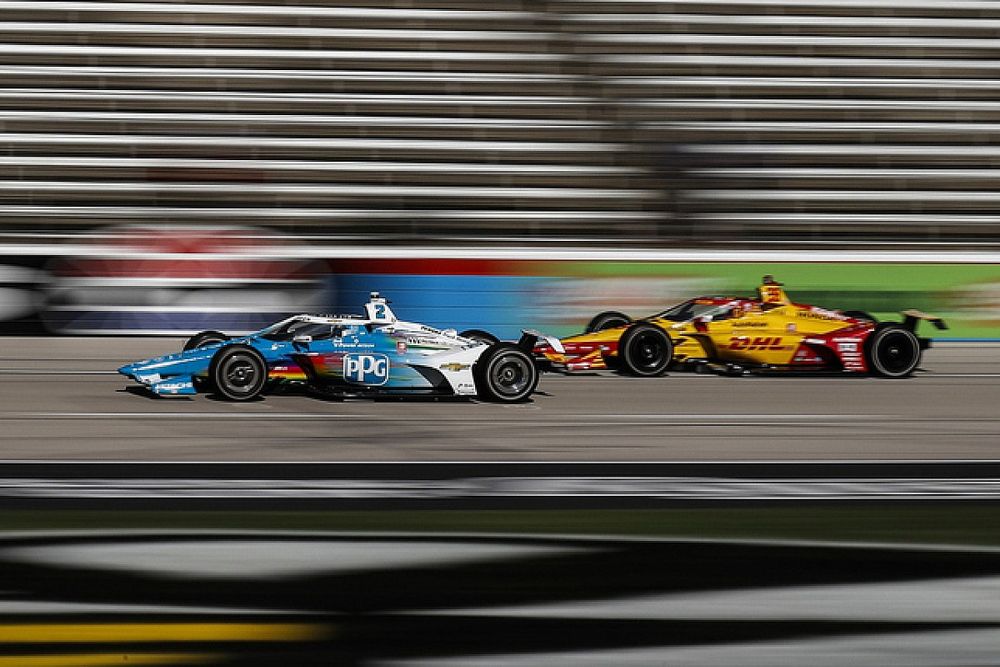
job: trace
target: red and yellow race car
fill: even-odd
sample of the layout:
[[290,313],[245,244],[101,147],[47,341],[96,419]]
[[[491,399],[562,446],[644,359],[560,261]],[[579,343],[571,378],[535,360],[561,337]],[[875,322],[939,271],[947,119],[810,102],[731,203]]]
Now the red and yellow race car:
[[541,342],[533,351],[550,369],[567,372],[612,369],[634,376],[660,376],[670,368],[713,371],[735,375],[758,371],[812,371],[865,373],[891,378],[908,377],[919,365],[923,351],[931,345],[930,339],[916,336],[917,323],[925,319],[939,329],[947,328],[942,319],[916,310],[903,311],[903,322],[879,322],[865,312],[833,310],[791,302],[782,286],[770,276],[765,276],[755,298],[723,296],[705,296],[685,301],[655,315],[634,321],[621,312],[604,312],[593,318],[584,333],[562,339],[563,352]]

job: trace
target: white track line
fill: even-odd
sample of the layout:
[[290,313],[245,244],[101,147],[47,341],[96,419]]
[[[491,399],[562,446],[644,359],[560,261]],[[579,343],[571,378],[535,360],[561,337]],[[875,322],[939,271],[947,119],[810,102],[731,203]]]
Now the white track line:
[[[309,412],[194,412],[173,411],[169,412],[16,412],[0,413],[0,419],[173,419],[179,418],[209,420],[250,419],[285,420],[314,420],[353,421],[360,420],[441,423],[491,423],[496,421],[496,414],[457,416],[435,415],[431,416],[327,413]],[[586,414],[559,414],[561,420],[571,420],[575,423],[594,423],[639,421],[644,422],[654,422],[658,420],[710,420],[741,423],[774,423],[784,421],[829,421],[848,422],[865,419],[895,420],[912,418],[903,415],[863,414],[760,414],[669,413],[655,414]],[[523,415],[517,415],[518,421],[524,422],[547,421],[543,420],[526,420]]]

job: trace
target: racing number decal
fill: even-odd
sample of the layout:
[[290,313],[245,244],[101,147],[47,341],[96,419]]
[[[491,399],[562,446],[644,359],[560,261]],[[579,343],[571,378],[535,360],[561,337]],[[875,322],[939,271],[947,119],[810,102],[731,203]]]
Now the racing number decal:
[[386,310],[384,304],[374,304],[374,315],[373,319],[378,320],[384,319],[386,315]]
[[748,336],[735,336],[730,338],[730,342],[728,349],[737,351],[756,350],[781,350],[785,348],[781,345],[783,337],[756,337],[752,338]]
[[763,302],[768,303],[780,302],[782,298],[782,291],[780,287],[774,286],[765,286],[762,287]]

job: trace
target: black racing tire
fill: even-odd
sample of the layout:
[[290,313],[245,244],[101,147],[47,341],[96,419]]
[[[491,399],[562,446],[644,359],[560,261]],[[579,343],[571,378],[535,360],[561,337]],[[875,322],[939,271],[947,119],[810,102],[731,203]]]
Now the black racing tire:
[[219,396],[232,401],[242,401],[251,400],[259,396],[267,384],[268,376],[266,363],[261,354],[251,347],[244,345],[236,344],[220,348],[213,357],[209,369],[208,379],[215,393]]
[[843,312],[843,315],[856,319],[867,320],[878,324],[878,320],[868,312],[859,310],[849,310]]
[[866,360],[871,373],[882,377],[895,379],[908,377],[919,365],[921,358],[921,347],[919,339],[913,331],[897,323],[882,323],[867,338],[864,348]]
[[473,373],[478,395],[481,399],[502,403],[515,403],[527,401],[536,388],[541,375],[531,355],[512,343],[496,343],[485,351],[473,367]]
[[462,331],[458,335],[463,338],[466,338],[491,345],[499,342],[499,338],[490,333],[482,330],[474,329]]
[[584,333],[592,333],[598,331],[625,326],[632,323],[632,319],[627,315],[623,313],[615,311],[606,311],[598,314],[589,322]]
[[669,336],[662,328],[647,322],[639,322],[629,327],[619,340],[618,355],[622,371],[630,375],[642,377],[655,377],[665,374],[673,359],[673,344]]
[[189,338],[185,343],[182,351],[186,351],[229,340],[229,336],[219,331],[207,330],[209,331],[203,331]]

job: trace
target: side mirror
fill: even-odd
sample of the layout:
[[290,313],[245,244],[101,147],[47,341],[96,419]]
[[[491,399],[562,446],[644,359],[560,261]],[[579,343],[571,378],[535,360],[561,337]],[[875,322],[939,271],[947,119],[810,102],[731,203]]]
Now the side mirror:
[[293,337],[293,343],[298,344],[302,344],[311,343],[313,339],[311,335],[297,335]]
[[694,318],[693,322],[695,330],[699,332],[706,332],[708,328],[707,325],[712,319],[712,316],[708,315],[709,316],[701,316]]

